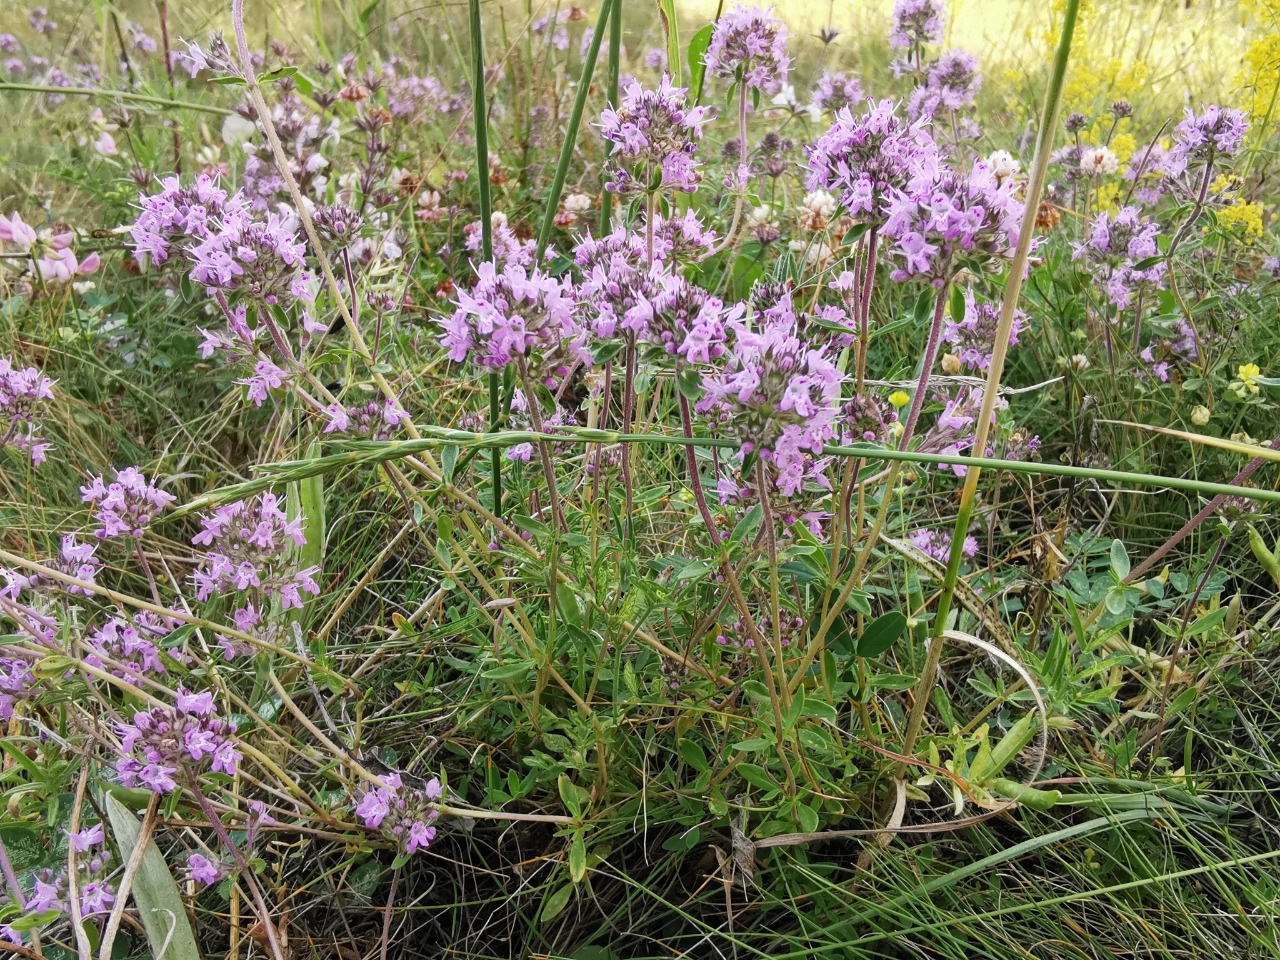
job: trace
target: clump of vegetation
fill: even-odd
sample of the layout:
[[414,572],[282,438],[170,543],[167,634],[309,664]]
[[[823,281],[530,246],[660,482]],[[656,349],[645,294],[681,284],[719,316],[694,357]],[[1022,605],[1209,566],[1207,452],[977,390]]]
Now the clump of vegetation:
[[1095,50],[1071,60],[1100,14],[1078,0],[1054,6],[1049,61],[1019,79],[951,45],[943,0],[897,0],[874,37],[831,23],[814,38],[792,37],[779,11],[735,5],[704,24],[681,22],[668,2],[624,24],[624,4],[431,11],[362,3],[284,43],[232,2],[225,36],[176,23],[162,0],[136,23],[113,6],[35,8],[0,38],[9,124],[0,235],[0,592],[0,939],[22,957],[695,957],[1276,954],[1277,536],[1271,462],[1280,458],[1274,319],[1280,259],[1270,220],[1277,78],[1264,56],[1280,26],[1268,2],[1241,14],[1258,28],[1230,102],[1192,102],[1175,114]]

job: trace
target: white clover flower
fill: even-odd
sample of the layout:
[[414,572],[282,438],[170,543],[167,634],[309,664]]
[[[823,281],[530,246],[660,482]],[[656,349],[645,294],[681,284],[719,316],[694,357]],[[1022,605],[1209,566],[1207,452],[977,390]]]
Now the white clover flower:
[[1006,150],[996,150],[987,159],[987,163],[991,171],[998,180],[1002,180],[1006,178],[1016,176],[1020,171],[1020,164],[1017,158],[1010,152]]
[[1119,168],[1119,161],[1115,154],[1107,147],[1101,146],[1086,149],[1081,153],[1080,166],[1082,172],[1085,176],[1094,177],[1115,173]]

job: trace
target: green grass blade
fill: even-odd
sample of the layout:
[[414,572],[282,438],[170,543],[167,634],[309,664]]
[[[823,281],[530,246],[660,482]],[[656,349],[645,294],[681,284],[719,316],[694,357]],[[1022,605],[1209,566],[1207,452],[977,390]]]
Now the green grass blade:
[[[132,885],[132,893],[154,960],[202,960],[181,895],[163,856],[153,840],[149,840],[140,867]],[[111,793],[104,796],[106,810],[118,848],[126,857],[138,841],[141,826],[134,814]]]
[[541,259],[549,241],[559,201],[572,159],[585,106],[590,90],[591,80],[606,26],[610,20],[615,2],[603,2],[581,71],[573,107],[566,128],[560,154],[545,207],[537,247],[537,259]]
[[[480,211],[483,259],[487,261],[493,259],[492,228],[492,203],[489,173],[487,98],[485,83],[485,61],[480,0],[468,0],[470,38],[472,58],[473,116],[477,164],[477,182]],[[488,377],[490,429],[498,429],[502,414],[499,374],[491,373]],[[502,510],[502,459],[500,451],[494,450],[491,459],[494,511],[500,517]]]

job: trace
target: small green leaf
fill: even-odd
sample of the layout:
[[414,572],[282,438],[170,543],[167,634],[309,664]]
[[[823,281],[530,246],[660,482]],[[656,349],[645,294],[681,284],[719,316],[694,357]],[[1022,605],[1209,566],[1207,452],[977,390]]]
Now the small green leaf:
[[758,528],[763,516],[763,512],[761,504],[756,504],[741,518],[735,526],[730,537],[730,542],[736,544],[752,536]]
[[887,650],[905,633],[908,624],[906,616],[899,611],[890,611],[868,624],[857,644],[857,655],[866,658],[876,658]]
[[540,923],[548,923],[561,913],[568,904],[574,892],[575,886],[571,883],[561,887],[548,896],[544,902],[540,918]]
[[584,838],[581,832],[575,832],[571,841],[569,855],[569,864],[570,876],[573,883],[580,883],[586,876],[586,847]]
[[1110,553],[1110,561],[1111,569],[1122,582],[1129,574],[1131,567],[1126,548],[1122,541],[1116,539],[1111,542]]
[[657,7],[665,39],[668,67],[674,75],[679,73],[680,55],[680,48],[678,22],[675,6],[675,0],[657,0]]
[[501,682],[509,682],[525,678],[533,673],[533,665],[526,661],[505,664],[488,669],[482,672],[481,676]]
[[544,524],[530,517],[523,515],[514,515],[511,519],[516,527],[535,536],[548,536],[550,532],[549,528]]
[[693,35],[689,44],[687,52],[687,60],[690,71],[690,85],[695,103],[700,99],[705,73],[705,65],[704,56],[712,36],[714,24],[706,24]]
[[450,444],[445,446],[441,452],[441,463],[443,471],[443,475],[446,483],[452,483],[456,468],[459,449],[457,445]]
[[818,830],[819,824],[819,820],[818,813],[810,807],[802,803],[797,803],[794,809],[797,821],[803,833],[814,833]]
[[676,380],[679,393],[692,403],[698,401],[702,395],[702,376],[698,371],[691,367],[682,366],[678,371]]
[[604,366],[610,363],[618,354],[621,350],[623,345],[619,339],[602,343],[592,354],[593,365],[598,366]]

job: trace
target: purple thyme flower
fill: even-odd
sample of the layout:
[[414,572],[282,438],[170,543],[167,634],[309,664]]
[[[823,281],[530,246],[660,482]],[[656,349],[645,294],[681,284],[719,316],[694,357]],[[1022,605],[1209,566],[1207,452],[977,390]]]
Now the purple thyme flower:
[[[135,679],[147,675],[156,676],[168,673],[163,657],[160,642],[177,626],[176,622],[145,611],[134,614],[131,620],[116,616],[91,632],[86,640],[89,651],[84,658],[87,663],[124,679]],[[179,650],[165,652],[178,661],[186,659]]]
[[396,842],[399,849],[408,855],[428,846],[436,835],[435,819],[440,815],[435,805],[444,793],[439,779],[433,777],[421,788],[406,787],[399,772],[383,777],[384,785],[367,789],[358,797],[355,807],[356,817],[369,829],[379,830],[386,836]]
[[742,318],[745,308],[741,303],[728,308],[724,302],[679,275],[664,275],[660,288],[650,300],[651,311],[647,325],[646,338],[666,354],[679,356],[688,363],[711,363],[724,355],[728,327]]
[[[314,578],[319,572],[317,565],[300,570],[294,552],[306,544],[301,515],[290,520],[279,498],[270,492],[218,507],[212,516],[201,517],[202,530],[192,538],[193,545],[206,548],[205,558],[193,575],[197,598],[203,602],[216,595],[233,595],[232,618],[237,628],[249,634],[270,636],[271,622],[264,622],[275,600],[281,610],[303,609],[302,592],[319,595],[319,587]],[[221,635],[218,639],[228,660],[244,652],[243,643]]]
[[[68,835],[68,841],[81,856],[77,860],[77,881],[78,905],[81,918],[87,920],[108,915],[116,901],[115,888],[105,879],[112,872],[111,855],[105,844],[105,834],[101,823]],[[25,914],[29,918],[51,913],[69,916],[68,894],[69,890],[67,871],[65,866],[58,872],[46,869],[36,872],[32,878],[31,893],[26,897]],[[23,943],[21,935],[14,930],[9,937],[0,927],[0,937],[16,944]]]
[[29,699],[38,692],[40,682],[35,676],[28,662],[24,660],[4,658],[0,657],[0,720],[7,721],[12,719],[15,703]]
[[325,411],[328,421],[323,429],[326,434],[334,433],[368,439],[385,440],[390,438],[407,415],[398,402],[388,399],[382,402],[371,400],[361,405],[347,406],[337,403],[331,404]]
[[[95,555],[98,544],[80,543],[74,533],[62,536],[59,556],[42,561],[42,565],[58,572],[72,576],[92,584],[102,565]],[[69,585],[39,572],[27,574],[16,570],[0,567],[0,576],[5,578],[6,584],[0,587],[0,593],[16,601],[20,593],[27,590],[47,594],[63,592],[73,595],[88,592],[82,587]]]
[[946,110],[960,110],[972,104],[981,84],[981,77],[978,71],[978,62],[975,57],[961,50],[949,50],[941,55],[929,68],[925,83],[916,89],[908,102],[908,115],[913,118],[930,117]]
[[832,438],[840,391],[840,373],[821,351],[808,348],[798,335],[788,296],[757,332],[740,320],[728,324],[733,340],[723,366],[703,379],[704,394],[696,409],[726,426],[739,440],[744,454],[758,453],[775,466],[778,488],[788,495],[797,491],[803,482],[806,452],[820,453],[823,443]]
[[893,102],[887,99],[867,104],[863,112],[856,115],[847,108],[838,112],[832,126],[813,144],[808,157],[809,174],[807,185],[810,190],[826,189],[838,196],[843,207],[866,222],[883,223],[888,214],[888,200],[894,193],[909,190],[914,184],[932,182],[938,171],[938,149],[923,120],[908,124],[896,114]]
[[891,199],[883,234],[896,242],[891,251],[900,259],[900,265],[891,275],[895,281],[922,276],[939,288],[947,283],[962,265],[981,267],[989,258],[1005,256],[1012,248],[1020,227],[1023,207],[1011,177],[1000,181],[985,162],[979,160],[965,176],[944,167],[933,184],[908,192],[897,192]]
[[[493,262],[504,269],[509,266],[532,268],[536,259],[536,242],[533,238],[521,240],[509,223],[507,216],[500,211],[494,211],[491,217],[493,256]],[[466,249],[472,253],[480,253],[483,245],[482,223],[477,219],[463,228]]]
[[1135,264],[1159,255],[1159,224],[1141,215],[1138,207],[1126,206],[1114,216],[1103,212],[1092,222],[1088,239],[1074,248],[1073,259],[1085,261],[1091,267],[1096,281],[1104,281],[1111,301],[1118,309],[1126,309],[1133,301],[1136,294],[1163,290],[1168,263],[1162,260],[1139,269]]
[[314,296],[308,285],[309,276],[305,272],[305,245],[298,239],[296,221],[292,216],[270,211],[264,220],[256,218],[242,206],[228,204],[215,230],[192,247],[190,254],[193,265],[190,277],[210,290],[240,291],[252,298],[269,305],[296,300],[310,301]]
[[441,341],[453,362],[463,362],[469,357],[480,366],[498,370],[520,357],[535,371],[538,379],[549,384],[568,374],[574,362],[588,359],[583,342],[585,334],[575,317],[573,291],[569,283],[538,271],[510,264],[500,273],[492,262],[483,262],[477,269],[478,280],[472,291],[458,290],[455,312],[441,323],[445,329]]
[[13,34],[5,33],[0,35],[0,52],[15,54],[20,51],[20,45],[16,37]]
[[36,368],[17,368],[11,357],[0,356],[0,449],[10,447],[29,455],[34,465],[39,466],[44,460],[51,445],[40,440],[41,420],[47,413],[48,403],[53,400],[54,381],[40,373]]
[[791,60],[787,53],[787,30],[783,22],[772,15],[773,7],[766,10],[756,7],[738,6],[716,21],[704,58],[706,69],[713,74],[729,81],[741,80],[748,87],[772,94],[778,92],[786,81]]
[[[184,239],[199,241],[207,239],[217,228],[216,224],[227,214],[228,195],[208,174],[199,174],[191,186],[184,187],[177,176],[168,177],[161,182],[162,190],[157,194],[139,197],[140,213],[130,229],[135,255],[148,257],[157,264],[166,261],[175,243]],[[239,197],[231,199],[232,206],[243,206]]]
[[41,35],[50,34],[57,30],[58,24],[49,18],[47,7],[39,6],[28,11],[28,20],[31,27],[36,33]]
[[[942,331],[942,340],[956,348],[953,352],[963,368],[973,373],[986,373],[990,366],[996,333],[1001,312],[999,305],[984,301],[979,303],[971,290],[965,293],[965,311],[962,318],[949,317]],[[1009,345],[1016,345],[1027,316],[1019,310],[1015,312],[1010,334]]]
[[[931,558],[940,563],[945,564],[949,561],[952,542],[952,534],[944,530],[921,529],[910,534],[909,539],[912,545]],[[971,536],[965,536],[962,547],[962,556],[970,559],[977,555],[979,547],[977,540]]]
[[226,865],[221,862],[211,860],[200,854],[192,854],[188,856],[186,864],[189,875],[194,882],[206,887],[217,882],[227,875]]
[[859,79],[841,71],[827,71],[820,78],[814,90],[812,103],[815,113],[838,113],[841,109],[857,107],[864,98],[864,93]]
[[892,16],[892,23],[889,39],[892,47],[900,49],[918,48],[927,43],[939,43],[942,38],[945,16],[945,10],[941,0],[896,0]]
[[619,193],[677,190],[694,193],[701,178],[694,155],[709,113],[705,107],[688,107],[685,88],[673,86],[669,75],[664,74],[657,90],[645,90],[637,80],[626,86],[620,105],[602,110],[600,126],[604,139],[613,144],[606,172],[609,178],[606,188]]
[[233,744],[237,725],[217,718],[211,692],[195,694],[180,688],[174,707],[161,706],[134,713],[133,722],[119,724],[122,757],[116,762],[117,776],[124,786],[143,788],[159,794],[167,794],[179,788],[181,779],[195,780],[207,770],[233,776],[241,756]]
[[1241,110],[1210,105],[1198,114],[1186,107],[1184,120],[1174,130],[1174,144],[1169,152],[1168,163],[1174,171],[1181,172],[1191,165],[1210,162],[1216,154],[1234,156],[1242,146],[1248,125]]
[[93,533],[99,539],[121,536],[141,538],[146,527],[177,498],[173,495],[157,487],[135,466],[116,471],[113,481],[108,484],[103,476],[94,477],[89,484],[81,487],[82,501],[94,505],[93,515],[99,526]]

